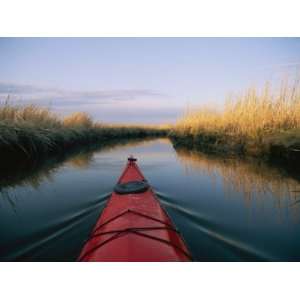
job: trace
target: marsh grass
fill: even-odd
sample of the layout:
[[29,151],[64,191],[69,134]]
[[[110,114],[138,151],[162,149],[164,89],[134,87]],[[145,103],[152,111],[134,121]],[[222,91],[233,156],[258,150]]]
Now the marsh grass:
[[60,118],[49,109],[32,105],[26,106],[17,106],[11,105],[8,101],[0,106],[0,153],[1,161],[6,161],[6,158],[15,158],[33,160],[37,160],[50,154],[61,153],[69,149],[77,146],[102,142],[104,143],[110,140],[117,139],[134,138],[150,136],[158,136],[165,135],[166,131],[160,128],[153,126],[121,126],[107,125],[99,123],[94,123],[88,114],[81,112],[77,112],[63,118]]
[[189,139],[191,143],[209,144],[217,146],[221,148],[255,154],[259,155],[270,151],[270,146],[277,143],[288,148],[293,145],[297,149],[300,139],[300,91],[299,80],[290,86],[286,80],[277,91],[271,87],[269,83],[265,84],[264,88],[260,91],[254,88],[250,88],[243,94],[228,98],[223,109],[219,111],[215,109],[199,109],[192,111],[188,111],[177,123],[173,130],[172,134],[180,143],[180,140]]
[[75,112],[68,116],[63,119],[63,122],[62,122],[65,127],[69,127],[71,128],[73,127],[92,128],[94,124],[93,123],[92,118],[87,114],[83,112]]

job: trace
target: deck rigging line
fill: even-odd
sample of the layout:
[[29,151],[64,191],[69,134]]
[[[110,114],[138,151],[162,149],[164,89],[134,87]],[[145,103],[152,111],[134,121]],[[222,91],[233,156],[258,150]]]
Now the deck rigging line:
[[[95,246],[87,252],[81,257],[77,260],[81,261],[96,250],[103,246],[109,242],[125,235],[131,233],[158,241],[166,244],[178,250],[184,254],[188,258],[192,261],[192,257],[184,250],[180,247],[173,243],[167,240],[163,239],[144,233],[145,231],[160,230],[169,230],[174,231],[179,234],[179,232],[174,226],[170,226],[170,224],[154,217],[136,211],[134,210],[128,209],[113,217],[96,227],[86,241],[90,240],[97,236],[107,235],[115,233],[116,234],[101,243]],[[124,229],[107,231],[99,233],[96,232],[104,226],[123,216],[128,213],[132,213],[160,223],[166,226],[160,226],[138,227],[129,227]]]

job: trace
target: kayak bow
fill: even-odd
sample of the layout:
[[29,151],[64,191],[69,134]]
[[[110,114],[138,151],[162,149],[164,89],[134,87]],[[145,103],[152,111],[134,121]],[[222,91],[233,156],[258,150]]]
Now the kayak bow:
[[152,189],[147,182],[137,165],[135,158],[130,157],[126,167],[92,232],[85,244],[78,259],[80,261],[140,261],[144,262],[149,261],[190,261],[191,257],[187,248],[177,229],[174,226],[166,213],[159,203]]

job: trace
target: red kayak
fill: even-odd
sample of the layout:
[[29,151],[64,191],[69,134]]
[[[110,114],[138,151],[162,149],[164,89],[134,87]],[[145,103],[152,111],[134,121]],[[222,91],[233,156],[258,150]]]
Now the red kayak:
[[129,157],[128,163],[103,211],[90,236],[84,246],[78,259],[80,261],[138,262],[148,262],[153,261],[157,262],[168,261],[191,261],[191,256],[184,242],[179,233],[164,210],[159,203],[152,189],[147,182],[136,163],[136,159]]

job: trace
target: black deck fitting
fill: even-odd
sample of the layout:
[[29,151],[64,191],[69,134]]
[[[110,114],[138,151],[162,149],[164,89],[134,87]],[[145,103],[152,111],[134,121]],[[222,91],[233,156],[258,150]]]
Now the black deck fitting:
[[130,156],[129,158],[128,156],[128,161],[133,162],[137,161],[137,159],[132,156]]

